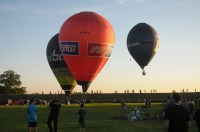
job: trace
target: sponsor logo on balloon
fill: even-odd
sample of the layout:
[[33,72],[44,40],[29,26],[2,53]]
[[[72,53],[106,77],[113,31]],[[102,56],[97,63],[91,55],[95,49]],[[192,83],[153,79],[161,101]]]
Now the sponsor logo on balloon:
[[113,46],[107,45],[108,44],[93,43],[88,43],[88,51],[87,56],[96,57],[109,57],[111,55]]
[[79,43],[77,42],[60,42],[61,44],[61,50],[62,54],[67,55],[79,55]]
[[56,49],[54,49],[52,55],[51,53],[48,57],[48,62],[50,62],[55,61],[53,62],[58,61],[63,61],[63,57],[62,54],[58,54],[56,53]]
[[56,50],[53,50],[53,54],[52,61],[63,61],[63,59],[62,54],[56,54]]
[[110,56],[112,52],[113,47],[114,49],[114,45],[108,45],[108,49],[105,55],[105,57],[110,57]]
[[140,42],[135,42],[137,43],[129,43],[127,46],[128,48],[138,46],[140,45]]
[[102,56],[104,53],[107,47],[105,44],[93,43],[88,43],[88,56]]

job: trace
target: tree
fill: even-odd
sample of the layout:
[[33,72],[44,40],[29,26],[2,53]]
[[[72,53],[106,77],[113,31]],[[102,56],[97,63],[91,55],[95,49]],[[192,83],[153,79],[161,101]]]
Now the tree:
[[2,74],[0,76],[0,94],[24,94],[28,91],[26,91],[26,87],[21,87],[22,82],[20,80],[20,75],[19,75],[13,71],[11,70],[7,70],[9,71],[6,71]]

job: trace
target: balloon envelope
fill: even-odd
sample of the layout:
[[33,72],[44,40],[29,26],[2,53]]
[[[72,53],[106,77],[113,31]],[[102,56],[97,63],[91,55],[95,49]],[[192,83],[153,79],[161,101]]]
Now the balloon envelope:
[[143,70],[144,68],[144,67],[148,65],[148,64],[151,60],[155,54],[157,50],[159,45],[158,41],[159,39],[157,33],[154,28],[149,25],[145,23],[139,23],[131,29],[127,37],[127,47],[129,52],[134,59],[139,65]]
[[46,53],[47,58],[49,65],[51,68],[62,89],[64,90],[66,95],[69,96],[70,96],[73,90],[76,85],[76,82],[74,78],[64,60],[60,51],[58,39],[58,34],[57,34],[51,38],[47,46]]
[[62,54],[69,67],[69,68],[73,75],[79,85],[82,85],[83,91],[84,92],[86,92],[90,84],[98,74],[106,63],[112,52],[114,45],[115,38],[113,29],[109,22],[103,17],[96,13],[92,12],[81,12],[72,16],[65,21],[62,26],[59,33],[59,43]]

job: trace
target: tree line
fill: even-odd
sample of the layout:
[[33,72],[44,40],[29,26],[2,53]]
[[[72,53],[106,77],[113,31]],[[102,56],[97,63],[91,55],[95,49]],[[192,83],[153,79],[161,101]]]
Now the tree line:
[[26,89],[27,88],[22,86],[21,87],[22,83],[20,79],[21,76],[13,71],[14,70],[10,70],[3,72],[0,76],[0,94],[23,94],[27,93]]

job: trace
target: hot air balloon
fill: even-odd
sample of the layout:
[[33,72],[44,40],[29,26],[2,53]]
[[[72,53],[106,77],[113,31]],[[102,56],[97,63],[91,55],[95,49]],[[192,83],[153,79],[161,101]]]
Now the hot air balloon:
[[59,34],[59,43],[62,54],[65,61],[68,65],[71,72],[76,80],[78,84],[82,86],[83,93],[87,92],[87,90],[92,82],[101,70],[109,58],[112,52],[114,45],[115,38],[113,29],[111,25],[105,18],[98,14],[94,12],[80,12],[70,17],[65,21],[61,27]]
[[129,52],[134,59],[139,65],[143,71],[143,75],[145,75],[144,67],[148,65],[151,60],[154,56],[157,51],[159,44],[159,40],[158,35],[154,28],[151,26],[145,23],[140,23],[136,25],[130,30],[130,31],[127,37],[127,47]]
[[58,39],[58,34],[55,34],[50,40],[47,46],[46,53],[47,58],[49,65],[53,72],[62,89],[65,91],[66,96],[70,96],[72,92],[76,85],[76,81],[73,77],[73,76],[70,71],[67,65],[64,60],[60,51]]

